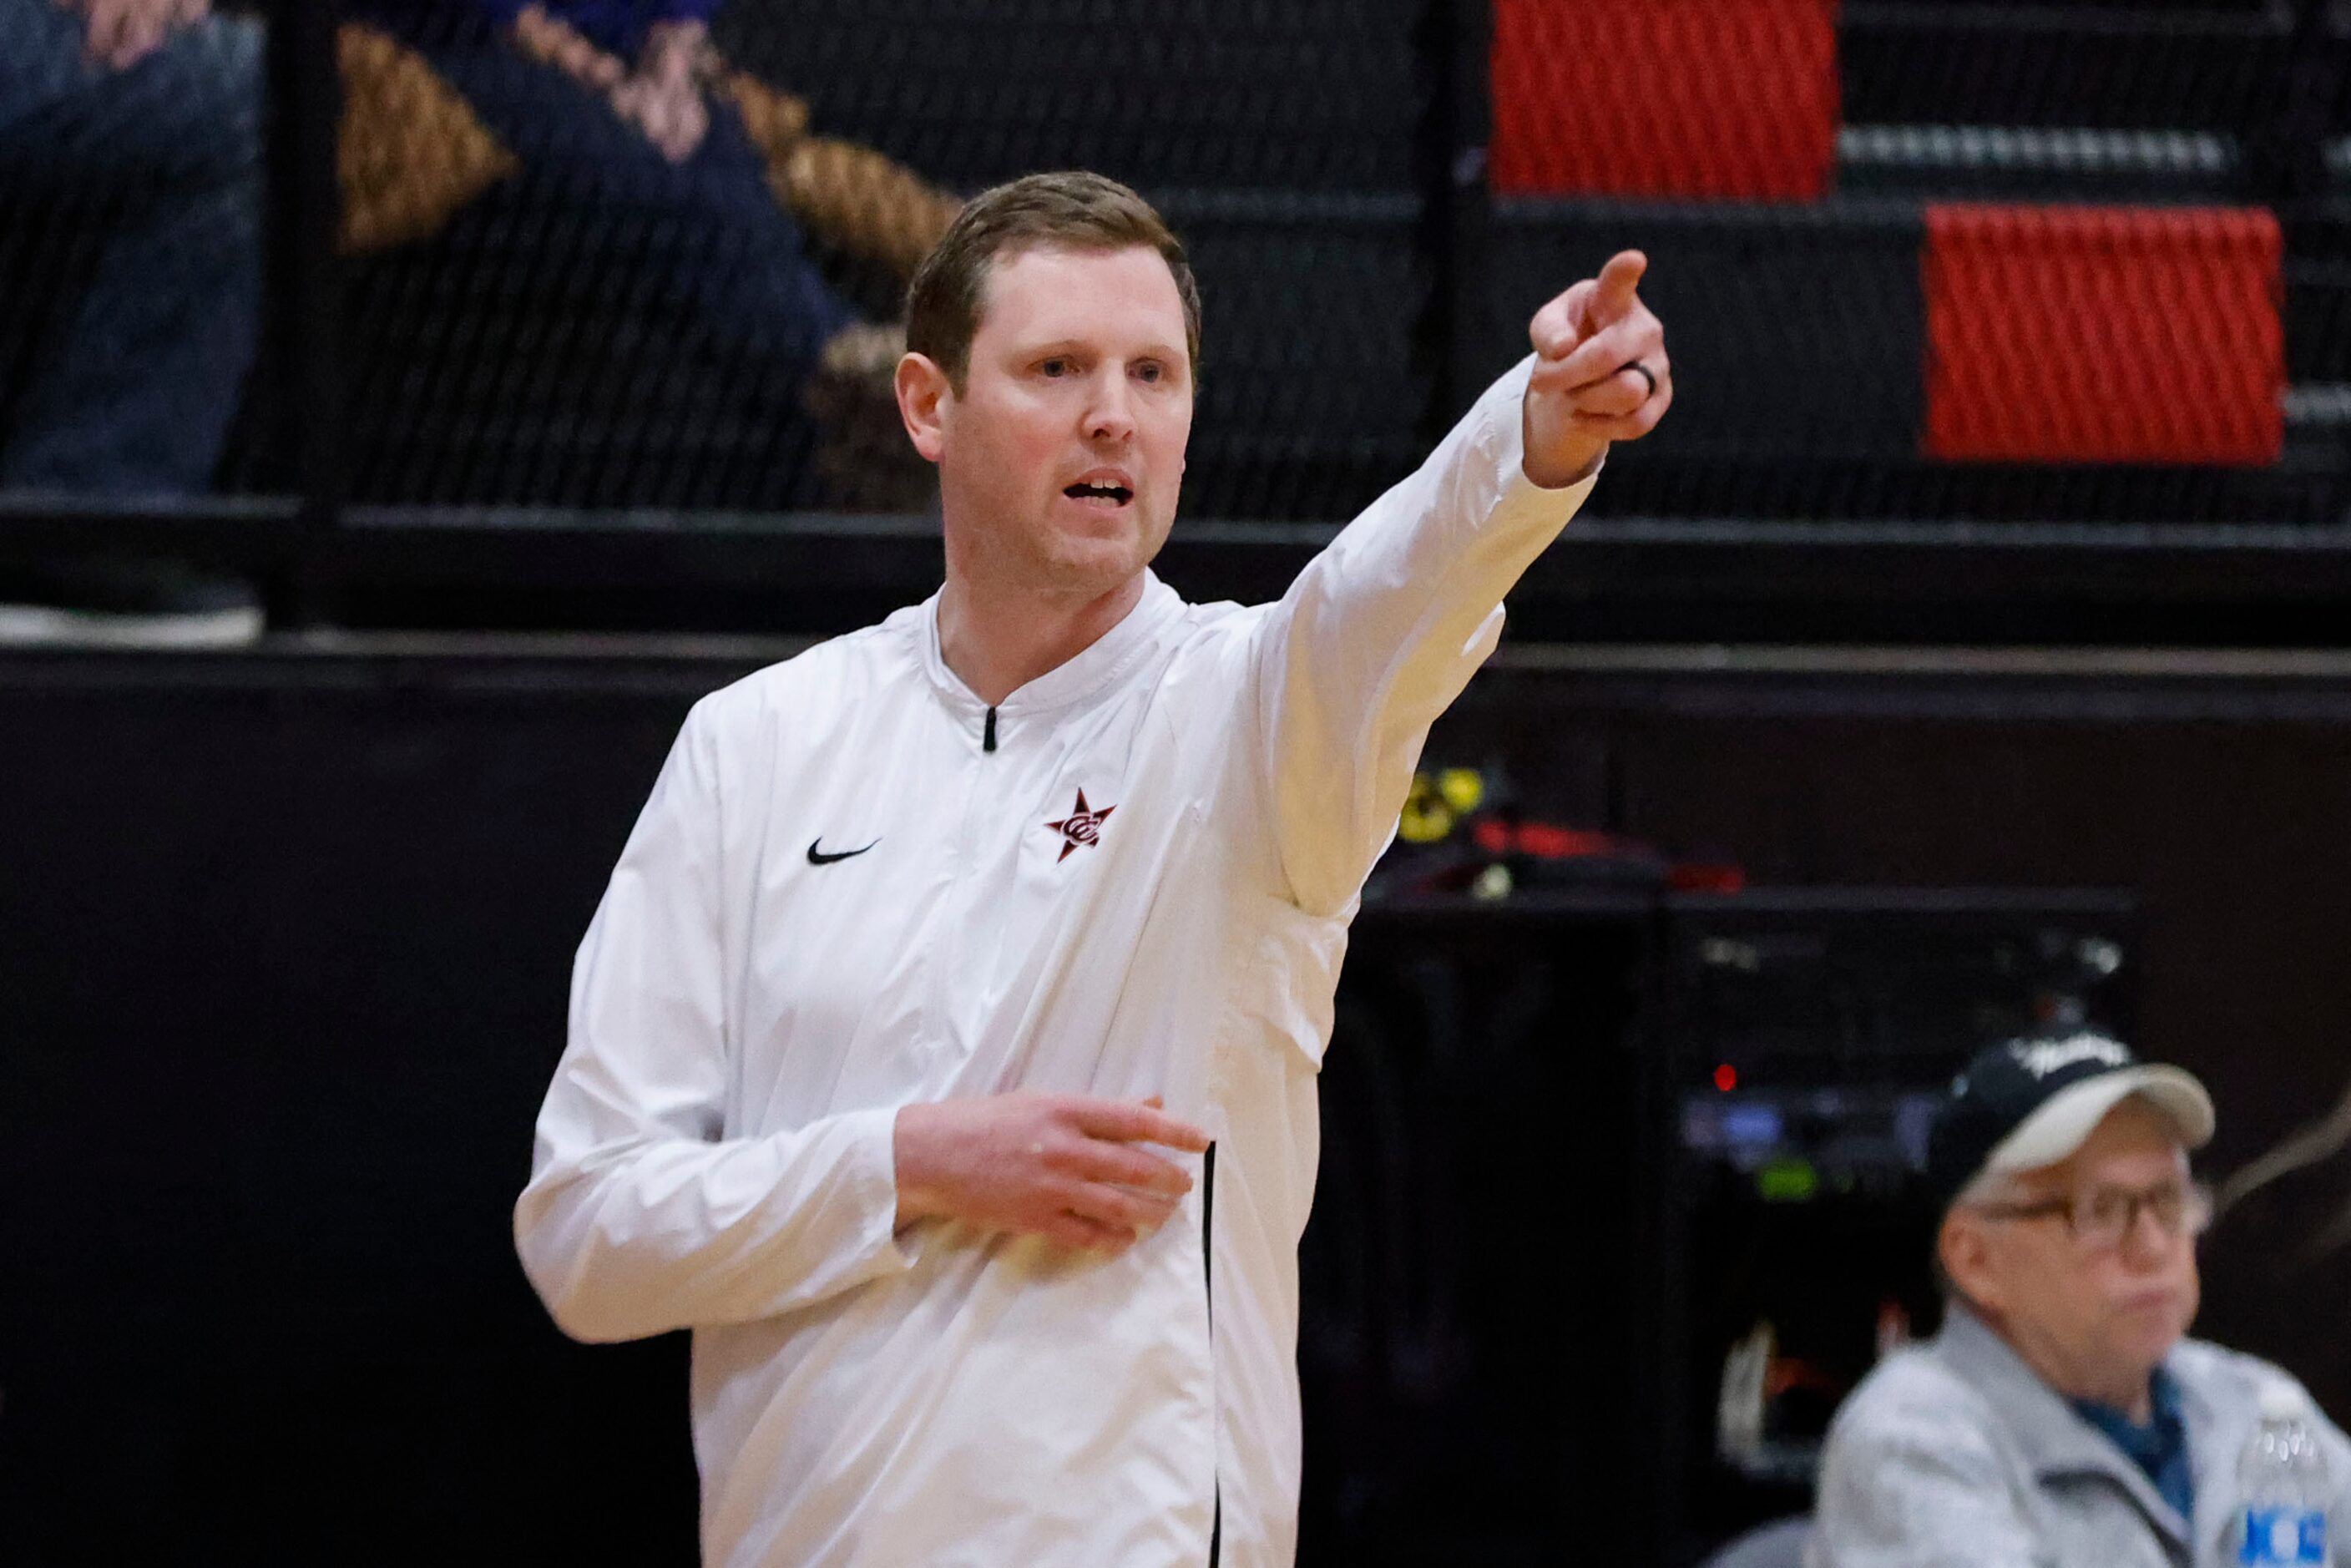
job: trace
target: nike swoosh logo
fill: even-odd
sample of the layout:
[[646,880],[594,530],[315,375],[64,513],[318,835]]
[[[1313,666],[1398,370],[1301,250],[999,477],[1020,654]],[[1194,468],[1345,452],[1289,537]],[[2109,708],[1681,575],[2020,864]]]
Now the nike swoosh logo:
[[846,852],[824,852],[819,848],[820,839],[811,841],[807,852],[808,862],[813,865],[826,865],[863,854],[877,845],[879,839],[860,849]]

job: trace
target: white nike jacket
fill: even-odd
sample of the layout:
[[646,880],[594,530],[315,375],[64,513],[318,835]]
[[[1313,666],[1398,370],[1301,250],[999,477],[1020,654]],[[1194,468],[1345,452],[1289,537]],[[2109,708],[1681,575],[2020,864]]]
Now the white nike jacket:
[[[1319,1161],[1317,1081],[1348,924],[1364,877],[1391,838],[1426,730],[1496,644],[1503,596],[1591,489],[1541,490],[1521,474],[1522,365],[1490,389],[1419,470],[1371,506],[1270,606],[1188,605],[1155,578],[1135,610],[1091,648],[988,710],[941,662],[933,601],[750,676],[695,705],[632,833],[575,962],[568,1042],[538,1120],[532,1176],[514,1217],[520,1259],[559,1325],[581,1340],[620,1340],[690,1327],[705,1561],[723,1568],[1154,1568],[1206,1563],[1215,1518],[1228,1568],[1290,1563],[1300,1476],[1296,1254]],[[1217,1142],[1180,1215],[1115,1260],[937,1221],[894,1235],[893,1113],[908,1103],[1019,1089],[1138,1098],[1155,1093]]]

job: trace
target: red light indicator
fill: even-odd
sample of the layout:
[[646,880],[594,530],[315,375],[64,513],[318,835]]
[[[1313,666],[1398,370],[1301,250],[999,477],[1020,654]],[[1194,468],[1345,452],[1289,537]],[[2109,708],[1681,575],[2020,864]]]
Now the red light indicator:
[[1734,1066],[1725,1063],[1718,1066],[1713,1074],[1713,1082],[1719,1092],[1728,1092],[1735,1089],[1738,1082],[1738,1072]]

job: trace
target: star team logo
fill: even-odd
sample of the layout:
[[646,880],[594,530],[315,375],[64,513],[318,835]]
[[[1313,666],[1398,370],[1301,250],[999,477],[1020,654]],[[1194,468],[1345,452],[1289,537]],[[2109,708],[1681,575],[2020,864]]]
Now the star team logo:
[[1116,808],[1108,806],[1097,811],[1089,809],[1083,791],[1080,788],[1072,813],[1063,820],[1044,823],[1046,827],[1062,834],[1064,841],[1056,863],[1058,864],[1081,845],[1093,845],[1098,842],[1101,826]]

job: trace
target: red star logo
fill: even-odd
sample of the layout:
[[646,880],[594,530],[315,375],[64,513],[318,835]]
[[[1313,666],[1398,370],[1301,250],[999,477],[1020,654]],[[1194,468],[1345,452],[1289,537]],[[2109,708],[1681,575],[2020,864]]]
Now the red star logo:
[[1079,789],[1072,814],[1064,820],[1048,822],[1045,826],[1062,834],[1064,841],[1057,864],[1081,845],[1097,844],[1101,826],[1116,808],[1107,807],[1096,811],[1089,809],[1083,791]]

